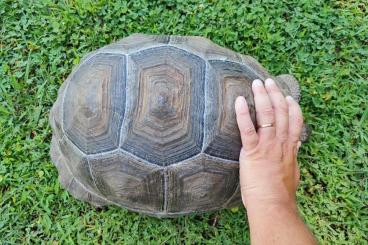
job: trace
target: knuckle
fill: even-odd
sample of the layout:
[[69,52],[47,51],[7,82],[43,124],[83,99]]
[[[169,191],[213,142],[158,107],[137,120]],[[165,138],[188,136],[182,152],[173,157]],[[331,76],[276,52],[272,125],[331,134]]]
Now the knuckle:
[[248,135],[246,136],[254,135],[255,133],[255,131],[254,127],[250,126],[246,126],[248,127],[244,127],[241,132],[243,135]]
[[287,142],[288,138],[288,134],[285,132],[281,132],[279,133],[278,133],[277,137],[280,142],[282,143]]
[[242,110],[236,114],[238,115],[236,116],[248,116],[250,114],[249,111],[250,110]]
[[277,107],[279,108],[275,108],[275,112],[276,116],[280,116],[286,118],[290,117],[289,116],[289,114],[288,110],[282,107]]
[[282,101],[280,101],[277,106],[276,109],[278,112],[278,113],[287,114],[288,114],[288,107],[286,103]]
[[256,146],[257,146],[258,140],[256,137],[248,137],[250,138],[246,139],[246,146],[247,150],[251,150],[252,149]]
[[273,118],[274,114],[274,112],[273,108],[269,107],[265,108],[257,113],[258,115],[269,118]]
[[294,140],[291,140],[286,143],[286,148],[289,153],[294,154],[296,151],[296,142],[295,144]]
[[260,112],[266,115],[273,115],[274,112],[273,109],[274,108],[268,107],[266,108],[262,111]]
[[290,142],[293,148],[293,149],[295,148],[296,150],[296,146],[298,142],[300,139],[300,134],[296,133],[292,133],[290,136]]

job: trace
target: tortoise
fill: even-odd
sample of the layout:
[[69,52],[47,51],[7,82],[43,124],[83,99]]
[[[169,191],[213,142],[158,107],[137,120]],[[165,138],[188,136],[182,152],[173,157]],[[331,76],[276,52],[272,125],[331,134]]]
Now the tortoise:
[[59,89],[57,99],[51,110],[49,119],[53,132],[50,154],[53,162],[58,169],[60,182],[75,198],[86,201],[98,207],[113,204],[138,212],[158,217],[174,217],[179,215],[235,207],[241,203],[241,199],[238,175],[239,164],[238,160],[241,147],[240,137],[235,118],[234,105],[235,98],[239,95],[245,96],[250,108],[251,118],[255,122],[254,102],[250,83],[255,79],[273,78],[285,95],[290,95],[298,102],[300,95],[298,81],[291,75],[272,76],[251,56],[243,55],[217,45],[206,38],[194,36],[177,36],[134,34],[86,55],[68,77]]

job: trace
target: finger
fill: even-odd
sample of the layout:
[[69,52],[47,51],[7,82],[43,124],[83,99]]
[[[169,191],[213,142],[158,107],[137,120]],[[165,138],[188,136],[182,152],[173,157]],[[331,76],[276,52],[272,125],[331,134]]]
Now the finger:
[[252,121],[250,115],[248,106],[246,101],[244,97],[239,95],[236,99],[235,104],[236,118],[240,133],[241,137],[242,144],[245,150],[249,150],[255,147],[258,143],[258,136],[255,129]]
[[286,140],[288,135],[288,123],[289,119],[288,112],[288,105],[284,96],[280,90],[275,82],[270,78],[269,78],[265,80],[265,87],[268,93],[274,111],[275,121],[276,132],[276,136],[282,139]]
[[288,105],[289,111],[289,123],[288,136],[290,141],[296,144],[298,143],[302,131],[303,123],[303,118],[301,109],[299,105],[291,96],[287,96],[286,99]]
[[253,81],[252,88],[254,95],[254,99],[256,111],[257,124],[258,128],[258,134],[260,139],[267,139],[271,138],[275,136],[275,129],[274,125],[270,127],[260,127],[263,125],[271,124],[275,124],[274,113],[271,102],[261,80],[257,79]]

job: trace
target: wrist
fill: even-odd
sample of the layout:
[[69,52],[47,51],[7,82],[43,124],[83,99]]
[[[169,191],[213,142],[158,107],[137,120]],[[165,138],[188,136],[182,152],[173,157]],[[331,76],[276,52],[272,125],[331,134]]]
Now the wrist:
[[283,202],[278,201],[276,202],[255,202],[247,203],[247,214],[251,236],[251,244],[272,244],[276,243],[281,244],[295,244],[295,240],[300,244],[317,244],[313,236],[308,229],[298,211],[296,202],[289,202],[291,201]]
[[255,201],[248,201],[245,206],[247,211],[248,215],[251,213],[269,213],[285,211],[293,212],[297,213],[298,211],[296,202],[293,200],[282,201],[278,200],[270,201],[259,200]]

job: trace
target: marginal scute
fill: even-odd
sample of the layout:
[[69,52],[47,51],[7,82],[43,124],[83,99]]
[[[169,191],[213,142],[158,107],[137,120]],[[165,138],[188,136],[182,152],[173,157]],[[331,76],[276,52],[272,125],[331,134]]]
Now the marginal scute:
[[257,74],[254,73],[246,66],[231,62],[217,61],[210,61],[209,80],[210,81],[207,85],[207,97],[210,98],[212,103],[207,103],[205,134],[204,152],[208,154],[226,159],[238,160],[241,146],[239,131],[236,121],[234,103],[237,96],[244,96],[247,101],[253,123],[255,123],[255,118],[254,101],[251,86],[252,81],[257,78]]
[[287,86],[290,92],[290,94],[298,103],[300,100],[300,90],[299,83],[293,75],[287,74],[283,74],[276,77],[276,78],[281,81],[280,84],[283,84]]
[[248,69],[252,71],[252,73],[256,74],[258,78],[264,81],[268,78],[272,78],[281,89],[281,91],[284,95],[284,96],[288,95],[293,94],[293,93],[290,88],[285,82],[284,78],[282,77],[283,75],[275,77],[270,74],[256,59],[248,55],[242,55],[241,53],[241,59],[243,64],[248,67]]
[[125,70],[125,56],[116,54],[111,54],[99,53],[87,60],[71,77],[66,91],[67,95],[63,104],[63,125],[66,134],[74,144],[84,152],[90,154],[116,149],[119,144],[119,134],[123,117],[125,105],[125,81],[126,77]]
[[168,212],[199,212],[209,210],[214,210],[222,208],[233,195],[237,188],[237,181],[233,181],[238,178],[238,166],[237,162],[231,163],[225,160],[214,158],[205,154],[200,154],[200,155],[176,165],[172,165],[168,167],[168,204],[167,208]]
[[61,108],[62,106],[62,99],[65,91],[66,83],[63,83],[60,87],[58,91],[58,95],[57,99],[52,107],[50,111],[49,117],[49,121],[52,129],[53,131],[54,137],[56,137],[60,138],[63,136],[62,127],[62,112]]
[[78,179],[79,182],[86,187],[91,190],[96,191],[96,187],[90,172],[88,161],[86,156],[83,154],[64,136],[59,142],[58,146],[61,154],[64,159],[65,163],[72,174],[74,178]]
[[102,50],[113,50],[120,51],[127,54],[135,52],[141,50],[153,47],[167,44],[169,42],[170,36],[162,35],[159,36],[155,35],[137,34],[133,34],[116,42],[106,46],[101,49]]
[[214,59],[219,60],[224,60],[237,62],[241,62],[241,58],[239,54],[229,49],[222,47],[207,39],[202,37],[194,36],[171,36],[169,44],[179,48],[182,48],[189,51],[194,53],[208,60]]
[[89,158],[90,166],[98,188],[101,193],[109,200],[110,200],[116,204],[126,207],[129,209],[137,211],[161,212],[163,208],[163,183],[164,179],[162,170],[160,167],[148,164],[131,156],[118,152],[108,153],[99,156],[93,156]]
[[257,77],[262,80],[272,77],[269,73],[256,59],[251,56],[247,55],[244,55],[240,54],[242,63],[246,65],[254,74],[257,74]]
[[87,201],[97,207],[107,205],[109,202],[98,195],[89,171],[87,163],[86,157],[81,154],[64,138],[60,141],[55,137],[53,135],[52,139],[50,153],[51,159],[57,168],[59,173],[59,178],[61,185],[65,188],[75,197],[81,200]]
[[132,54],[129,60],[129,74],[127,88],[130,92],[127,98],[127,108],[122,139],[122,148],[148,161],[161,166],[165,166],[186,159],[199,153],[202,147],[203,131],[205,62],[197,56],[173,47],[160,47],[142,51]]

